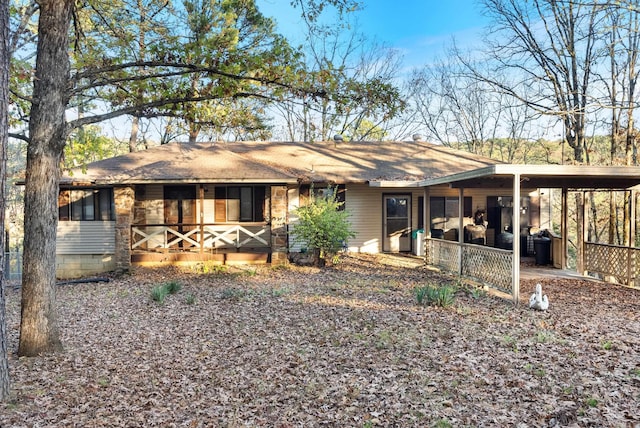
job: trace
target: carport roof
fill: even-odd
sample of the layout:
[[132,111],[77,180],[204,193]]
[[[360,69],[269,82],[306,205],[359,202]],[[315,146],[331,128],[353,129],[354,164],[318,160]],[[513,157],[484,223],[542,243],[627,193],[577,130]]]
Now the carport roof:
[[[574,190],[603,189],[618,190],[627,189],[640,185],[640,167],[632,166],[599,166],[577,165],[529,165],[507,164],[497,164],[458,173],[417,181],[411,184],[405,183],[406,187],[425,187],[448,184],[454,188],[513,188],[514,176],[518,175],[523,187],[532,188],[562,188]],[[379,182],[371,185],[383,187],[390,185],[398,186],[398,183],[391,183]]]

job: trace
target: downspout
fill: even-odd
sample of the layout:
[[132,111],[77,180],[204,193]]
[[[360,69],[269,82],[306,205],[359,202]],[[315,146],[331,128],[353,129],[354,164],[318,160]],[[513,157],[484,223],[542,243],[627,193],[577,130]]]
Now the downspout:
[[512,265],[512,297],[515,305],[519,305],[519,299],[520,289],[519,285],[520,277],[520,202],[520,179],[521,177],[519,173],[514,173],[513,186],[512,222],[513,243],[512,246],[513,250]]

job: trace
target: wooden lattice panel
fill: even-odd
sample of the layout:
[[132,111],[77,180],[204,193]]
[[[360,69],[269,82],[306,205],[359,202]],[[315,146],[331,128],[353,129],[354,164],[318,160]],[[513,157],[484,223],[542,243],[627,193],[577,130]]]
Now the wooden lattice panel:
[[459,266],[459,244],[455,242],[438,239],[428,239],[426,259],[428,264],[439,267],[448,271],[457,273]]
[[585,246],[585,271],[598,273],[614,277],[618,282],[631,285],[635,283],[636,278],[640,277],[640,249],[613,245],[587,243]]
[[513,253],[509,251],[474,245],[463,245],[462,268],[462,276],[473,278],[506,293],[511,293],[512,283],[512,273]]
[[462,253],[462,275],[479,281],[504,292],[511,293],[511,286],[513,255],[511,251],[497,249],[484,246],[463,244],[460,252],[460,244],[456,242],[437,239],[427,239],[426,254],[426,263],[457,274],[460,266],[459,257]]

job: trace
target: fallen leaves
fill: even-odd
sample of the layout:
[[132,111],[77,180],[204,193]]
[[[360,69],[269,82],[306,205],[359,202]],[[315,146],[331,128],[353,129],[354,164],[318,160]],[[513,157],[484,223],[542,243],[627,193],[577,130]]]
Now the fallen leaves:
[[[58,296],[64,353],[29,359],[10,357],[13,400],[0,405],[0,427],[42,426],[165,426],[188,427],[223,426],[429,426],[436,424],[483,426],[632,426],[640,424],[640,291],[590,281],[548,280],[542,284],[553,305],[543,313],[491,296],[474,297],[460,291],[453,306],[446,308],[416,306],[414,288],[427,283],[453,281],[405,260],[393,267],[380,256],[357,256],[331,268],[258,269],[254,275],[243,275],[241,271],[204,275],[176,269],[139,270],[132,276],[115,278],[108,284],[73,284],[60,287]],[[17,348],[20,293],[9,289],[6,303],[11,348]],[[183,289],[160,304],[151,299],[151,289],[168,281],[178,281]],[[535,283],[521,283],[523,294],[532,292]]]

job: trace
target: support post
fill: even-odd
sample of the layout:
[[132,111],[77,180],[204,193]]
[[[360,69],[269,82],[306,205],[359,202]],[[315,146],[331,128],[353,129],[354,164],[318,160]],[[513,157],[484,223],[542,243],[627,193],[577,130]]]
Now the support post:
[[200,221],[199,222],[199,231],[200,253],[203,254],[204,252],[204,240],[205,242],[204,233],[204,185],[200,183],[199,190],[199,198],[200,202],[199,217]]
[[577,220],[577,249],[578,251],[576,263],[577,271],[580,275],[585,275],[585,253],[586,229],[585,225],[586,211],[586,195],[584,191],[577,194],[576,200],[578,205],[576,210]]
[[281,186],[271,186],[270,197],[270,212],[271,220],[270,224],[271,230],[271,264],[278,265],[287,264],[288,240],[287,232],[288,216],[288,190],[286,185]]
[[635,247],[636,223],[636,192],[633,188],[629,192],[629,199],[630,197],[629,206],[629,245],[627,261],[628,259],[627,275],[627,285],[630,286],[635,285],[633,284],[634,278],[634,266],[638,262],[632,259],[633,251],[632,249]]
[[512,222],[513,242],[512,246],[513,250],[512,261],[512,297],[514,304],[518,305],[519,301],[520,287],[519,288],[520,274],[520,198],[520,179],[521,177],[519,173],[515,173],[513,180],[513,192],[512,215]]
[[567,268],[567,262],[568,240],[568,191],[566,187],[562,187],[561,204],[562,205],[561,212],[561,233],[562,237],[561,242],[561,269],[566,270]]
[[116,270],[119,272],[128,272],[131,267],[131,228],[134,216],[135,190],[133,186],[118,186],[114,188],[114,200],[116,221],[115,226],[115,254]]
[[425,241],[424,244],[424,258],[425,264],[429,264],[429,239],[431,239],[431,226],[430,203],[430,187],[423,187],[423,225],[425,232],[424,237]]
[[464,188],[460,187],[459,190],[459,211],[458,215],[459,219],[458,228],[458,274],[462,276],[463,270],[463,258],[464,228]]

